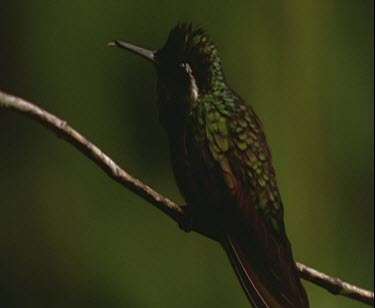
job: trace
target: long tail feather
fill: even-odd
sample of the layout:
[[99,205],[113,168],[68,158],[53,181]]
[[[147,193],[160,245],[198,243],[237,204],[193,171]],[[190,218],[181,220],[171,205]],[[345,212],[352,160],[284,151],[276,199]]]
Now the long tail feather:
[[[228,256],[240,282],[249,300],[254,308],[283,308],[287,307],[300,308],[308,307],[308,304],[302,299],[292,303],[290,299],[283,294],[282,290],[278,290],[270,287],[271,281],[266,282],[265,277],[260,277],[259,272],[255,269],[257,261],[254,262],[254,257],[248,255],[241,247],[240,241],[237,240],[235,236],[226,234],[222,242],[222,245]],[[257,253],[254,250],[254,255]]]

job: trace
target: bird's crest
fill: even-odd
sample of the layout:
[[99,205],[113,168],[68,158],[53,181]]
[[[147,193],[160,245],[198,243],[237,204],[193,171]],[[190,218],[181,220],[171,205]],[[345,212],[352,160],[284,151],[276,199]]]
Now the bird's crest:
[[202,90],[208,89],[208,88],[213,77],[217,72],[221,72],[221,64],[216,47],[210,39],[206,31],[201,28],[193,28],[192,23],[178,23],[170,32],[168,38],[164,46],[157,53],[157,57],[161,65],[166,66],[173,66],[178,65],[181,63],[188,63],[190,66],[197,81],[198,87]]

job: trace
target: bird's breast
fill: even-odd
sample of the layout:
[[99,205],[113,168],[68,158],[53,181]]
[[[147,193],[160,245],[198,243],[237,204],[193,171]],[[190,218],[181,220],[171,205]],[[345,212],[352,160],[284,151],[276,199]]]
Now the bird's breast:
[[[219,171],[219,167],[212,157],[208,148],[202,143],[196,143],[194,136],[187,126],[182,129],[176,130],[169,136],[170,150],[172,168],[175,176],[176,182],[187,203],[201,211],[214,211],[218,214],[227,206],[230,194]],[[211,163],[206,161],[211,159]]]

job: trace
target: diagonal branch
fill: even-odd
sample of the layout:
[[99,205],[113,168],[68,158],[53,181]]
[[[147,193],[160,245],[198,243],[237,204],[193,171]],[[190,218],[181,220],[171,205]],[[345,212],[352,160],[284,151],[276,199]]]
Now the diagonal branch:
[[296,264],[302,278],[311,282],[327,290],[331,293],[335,295],[340,295],[344,296],[360,301],[369,305],[374,306],[374,293],[370,291],[366,290],[350,284],[338,278],[329,276],[312,268],[310,268],[302,264],[297,262]]
[[[189,215],[185,212],[184,208],[179,206],[170,200],[132,176],[118,166],[113,160],[77,131],[67,124],[67,122],[44,110],[36,105],[17,97],[5,93],[0,91],[0,108],[5,109],[13,110],[35,120],[46,127],[52,130],[60,137],[64,139],[75,147],[104,170],[111,178],[142,198],[149,202],[178,223],[181,227],[189,225]],[[374,293],[350,284],[337,278],[331,277],[314,269],[308,267],[298,262],[297,264],[301,277],[327,290],[333,294],[345,296],[360,301],[369,305],[374,305]],[[204,235],[208,236],[205,230],[195,228],[194,231]]]

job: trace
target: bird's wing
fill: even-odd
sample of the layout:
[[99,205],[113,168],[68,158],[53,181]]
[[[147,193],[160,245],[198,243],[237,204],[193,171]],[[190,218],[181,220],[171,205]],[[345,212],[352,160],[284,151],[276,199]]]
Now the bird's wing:
[[212,157],[216,164],[216,172],[223,180],[232,200],[228,206],[235,212],[228,226],[222,243],[248,296],[255,307],[308,307],[307,295],[300,281],[285,230],[283,218],[283,207],[276,181],[271,159],[271,154],[260,122],[253,110],[237,97],[237,102],[224,104],[207,104],[206,109],[202,108],[200,118],[204,128],[206,147],[212,156],[206,162],[212,166]]

